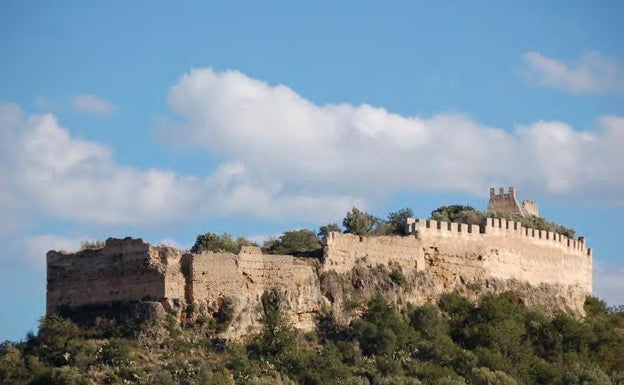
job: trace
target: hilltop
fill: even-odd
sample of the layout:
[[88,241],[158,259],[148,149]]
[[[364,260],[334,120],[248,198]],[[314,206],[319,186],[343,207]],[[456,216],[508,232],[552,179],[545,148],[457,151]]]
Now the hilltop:
[[603,302],[591,296],[592,253],[582,237],[574,238],[574,231],[539,217],[537,205],[528,199],[519,204],[513,187],[508,192],[491,190],[487,213],[462,205],[443,206],[433,211],[430,218],[416,219],[408,208],[389,214],[385,221],[354,208],[343,218],[344,231],[336,222],[321,227],[317,235],[309,230],[293,230],[260,245],[225,234],[201,233],[189,252],[130,238],[88,243],[78,252],[50,251],[48,255],[47,316],[42,319],[39,333],[16,345],[6,342],[0,349],[0,379],[7,384],[44,383],[229,384],[529,384],[618,383],[623,377],[624,319],[621,309],[607,309]]

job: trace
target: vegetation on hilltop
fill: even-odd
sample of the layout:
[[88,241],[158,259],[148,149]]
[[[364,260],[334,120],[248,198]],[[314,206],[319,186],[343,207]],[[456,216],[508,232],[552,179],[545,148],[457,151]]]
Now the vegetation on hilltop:
[[[317,233],[307,229],[285,231],[280,237],[267,239],[262,246],[263,251],[268,254],[312,256],[317,257],[322,249],[322,237],[326,236],[331,232],[343,232],[363,236],[386,235],[406,235],[406,219],[415,215],[410,208],[405,208],[389,213],[385,220],[354,207],[345,215],[342,221],[342,227],[335,222],[320,227]],[[498,213],[489,213],[477,210],[470,206],[460,205],[454,205],[442,206],[432,211],[430,218],[434,220],[478,225],[485,226],[487,217],[509,219],[505,215]],[[190,251],[194,253],[205,251],[238,253],[243,245],[258,245],[242,237],[235,239],[229,234],[225,233],[220,235],[210,232],[198,235]],[[575,235],[574,230],[536,216],[527,216],[519,220],[523,227],[556,232],[573,239]]]
[[[315,331],[303,334],[296,331],[282,315],[280,293],[267,293],[263,296],[264,316],[260,332],[240,342],[227,342],[219,338],[214,329],[199,320],[180,326],[169,314],[157,324],[146,328],[143,321],[137,321],[135,333],[115,332],[115,320],[100,319],[99,323],[79,324],[57,314],[42,318],[38,335],[29,335],[23,343],[0,343],[0,383],[7,385],[20,384],[298,384],[335,384],[370,385],[395,384],[459,385],[474,384],[555,384],[621,384],[624,380],[624,309],[608,309],[602,301],[589,296],[585,306],[587,317],[581,321],[564,314],[548,317],[536,310],[526,308],[515,294],[507,292],[499,295],[485,295],[478,306],[456,293],[443,295],[436,306],[430,304],[408,308],[401,313],[381,296],[373,297],[363,308],[362,314],[347,326],[337,326],[329,316],[321,316]],[[152,333],[159,328],[164,332],[162,337],[145,338],[145,331]]]
[[198,235],[195,242],[190,251],[194,253],[200,253],[205,251],[220,252],[238,253],[243,246],[251,246],[257,244],[242,237],[235,239],[228,233],[224,233],[220,235],[209,232],[207,233]]
[[105,242],[100,240],[83,240],[80,245],[80,249],[81,251],[88,250],[95,250],[103,248],[105,246]]
[[[501,213],[490,213],[474,209],[473,207],[461,205],[451,205],[447,206],[442,206],[432,211],[430,219],[441,221],[462,223],[485,226],[487,218],[492,217],[510,220],[511,218]],[[576,236],[574,230],[537,216],[532,215],[523,217],[518,220],[523,227],[554,232],[559,233],[572,239]]]

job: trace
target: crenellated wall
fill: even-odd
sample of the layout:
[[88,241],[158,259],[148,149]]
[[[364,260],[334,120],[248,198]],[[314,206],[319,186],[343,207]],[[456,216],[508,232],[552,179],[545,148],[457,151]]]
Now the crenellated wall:
[[345,273],[363,264],[369,266],[397,264],[404,269],[424,270],[431,276],[436,287],[429,293],[452,290],[456,287],[472,283],[481,284],[491,279],[522,282],[537,287],[547,285],[551,294],[562,299],[563,306],[577,314],[583,314],[583,304],[586,295],[592,293],[592,258],[591,249],[587,248],[583,238],[576,240],[555,233],[524,228],[517,222],[489,218],[483,229],[476,225],[471,225],[410,218],[407,223],[409,236],[363,237],[339,233],[330,233],[327,239],[324,269]]
[[584,237],[574,240],[557,233],[521,227],[519,222],[488,218],[485,228],[481,229],[476,225],[468,225],[421,219],[408,219],[408,231],[419,239],[425,247],[432,244],[440,250],[444,250],[446,255],[460,253],[473,253],[479,257],[475,263],[478,268],[482,268],[486,276],[504,279],[515,279],[537,285],[544,283],[567,285],[578,285],[589,294],[592,290],[592,256],[591,249],[586,247]]
[[[531,303],[540,304],[540,297],[549,296],[552,306],[569,310],[576,314],[583,314],[584,296],[592,292],[592,255],[583,238],[571,239],[555,233],[525,228],[517,222],[489,218],[485,226],[470,225],[409,218],[407,222],[408,236],[377,236],[365,237],[333,232],[325,239],[323,262],[285,255],[263,255],[258,247],[244,247],[239,254],[205,252],[200,254],[186,254],[170,247],[152,246],[140,239],[108,239],[102,249],[70,253],[51,251],[47,253],[47,312],[51,313],[65,306],[76,307],[84,305],[147,299],[159,301],[167,308],[181,310],[189,303],[200,314],[215,314],[227,298],[235,307],[236,320],[227,332],[234,337],[246,334],[257,326],[262,313],[262,295],[269,290],[277,290],[286,302],[291,319],[298,328],[313,329],[315,315],[325,306],[339,313],[341,302],[321,288],[321,277],[326,273],[335,272],[343,277],[343,282],[368,282],[361,269],[373,271],[380,265],[400,270],[414,286],[403,290],[402,301],[414,303],[433,301],[444,292],[465,288],[495,285],[488,290],[522,289],[526,285],[539,288],[526,296],[534,296]],[[380,282],[393,295],[392,283]]]
[[488,213],[495,213],[507,215],[513,218],[519,218],[525,216],[539,216],[538,207],[536,203],[529,199],[522,201],[521,205],[519,204],[517,199],[516,188],[512,186],[511,188],[510,186],[507,194],[504,188],[500,188],[497,194],[495,188],[490,188],[490,196],[488,206]]

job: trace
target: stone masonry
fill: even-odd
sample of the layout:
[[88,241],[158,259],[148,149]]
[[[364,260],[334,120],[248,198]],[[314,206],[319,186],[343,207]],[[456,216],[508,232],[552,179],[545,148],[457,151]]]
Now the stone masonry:
[[504,188],[500,188],[498,194],[496,193],[495,188],[490,188],[490,198],[488,206],[488,213],[498,213],[507,215],[514,219],[530,215],[539,216],[537,205],[533,201],[528,199],[519,204],[516,195],[516,191],[515,187],[509,187],[509,192],[506,194]]
[[[47,314],[63,309],[122,301],[150,300],[159,301],[168,310],[183,316],[190,304],[200,314],[214,314],[228,297],[236,306],[236,320],[228,331],[230,337],[242,336],[257,327],[261,314],[263,292],[276,289],[286,301],[286,307],[295,326],[308,330],[314,327],[315,314],[328,309],[339,312],[335,295],[322,288],[322,278],[331,273],[353,279],[353,272],[359,269],[376,269],[381,266],[401,269],[404,274],[414,277],[427,277],[426,285],[415,285],[404,291],[402,302],[418,304],[433,301],[445,292],[489,285],[493,282],[503,283],[500,290],[523,286],[537,288],[536,305],[542,302],[538,296],[547,295],[554,299],[555,306],[582,316],[585,296],[592,293],[592,255],[583,238],[569,239],[561,234],[524,228],[518,222],[489,218],[485,227],[410,218],[407,222],[408,236],[362,236],[331,232],[324,241],[324,259],[320,260],[282,255],[263,255],[258,247],[244,247],[239,254],[204,252],[200,254],[185,253],[167,246],[153,246],[140,239],[107,239],[104,248],[73,253],[51,251],[47,253]],[[515,193],[511,189],[505,205],[516,209],[522,206],[514,205]]]

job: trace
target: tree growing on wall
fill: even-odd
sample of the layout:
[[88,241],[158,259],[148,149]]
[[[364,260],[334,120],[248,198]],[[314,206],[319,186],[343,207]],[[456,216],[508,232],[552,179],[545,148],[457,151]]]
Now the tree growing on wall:
[[450,205],[448,206],[442,206],[432,211],[431,215],[431,219],[439,221],[473,224],[478,225],[482,224],[482,223],[486,217],[486,213],[477,210],[470,206],[460,205]]
[[343,224],[346,233],[349,233],[357,235],[368,235],[373,232],[376,226],[379,222],[378,218],[368,213],[361,211],[354,206],[351,211],[347,213],[343,220]]
[[326,225],[320,227],[318,233],[316,234],[320,237],[325,237],[331,232],[342,232],[342,229],[337,223],[333,222],[335,223],[330,223]]
[[306,229],[299,229],[301,230],[286,231],[277,239],[272,239],[265,243],[265,248],[270,254],[287,255],[311,252],[322,248],[321,242],[313,231]]
[[392,234],[401,235],[405,235],[407,230],[406,226],[407,218],[414,217],[413,211],[409,208],[404,208],[397,211],[389,213],[386,222]]
[[242,237],[240,237],[235,240],[230,234],[226,233],[220,235],[209,232],[207,233],[198,235],[194,244],[190,250],[193,253],[200,253],[204,251],[238,253],[242,246],[255,245],[256,244]]

